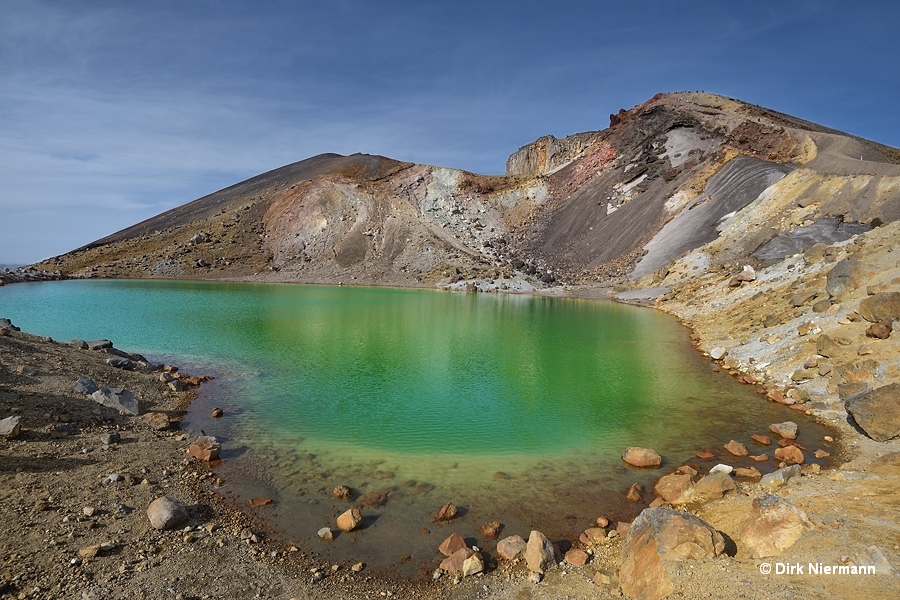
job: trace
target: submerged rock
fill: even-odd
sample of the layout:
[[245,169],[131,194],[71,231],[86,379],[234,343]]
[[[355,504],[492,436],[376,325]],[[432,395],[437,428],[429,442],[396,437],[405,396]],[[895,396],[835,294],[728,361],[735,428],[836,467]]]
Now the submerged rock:
[[435,517],[437,521],[448,521],[453,519],[458,514],[458,510],[456,506],[452,503],[448,502],[440,508],[437,512]]
[[622,456],[622,460],[628,464],[637,467],[642,467],[657,468],[661,465],[662,459],[660,455],[653,449],[637,447],[627,447]]
[[784,438],[791,439],[796,439],[798,430],[797,424],[791,421],[787,421],[782,423],[770,424],[770,430],[775,433],[776,433]]

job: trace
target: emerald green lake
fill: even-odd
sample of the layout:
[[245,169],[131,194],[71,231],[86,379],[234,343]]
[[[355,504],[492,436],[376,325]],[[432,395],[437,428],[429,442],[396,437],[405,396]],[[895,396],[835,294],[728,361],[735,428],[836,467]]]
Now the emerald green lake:
[[[689,345],[687,332],[674,320],[655,311],[611,303],[517,295],[469,294],[416,290],[195,282],[93,280],[19,284],[0,287],[0,314],[28,332],[60,340],[108,338],[122,349],[171,362],[194,374],[210,372],[218,378],[203,387],[183,426],[216,435],[223,441],[225,462],[219,469],[235,498],[262,495],[278,499],[270,517],[290,537],[316,545],[314,531],[333,522],[334,512],[347,507],[329,496],[334,485],[349,485],[361,495],[376,490],[390,500],[368,510],[377,517],[351,546],[334,543],[326,551],[338,559],[364,556],[370,564],[388,564],[403,553],[426,563],[443,537],[421,535],[435,509],[450,500],[465,508],[470,536],[484,520],[499,520],[524,537],[537,524],[565,534],[564,518],[575,519],[582,529],[599,514],[626,515],[635,508],[623,500],[621,492],[635,481],[649,483],[657,474],[624,467],[619,458],[625,446],[653,446],[674,466],[690,459],[698,449],[765,430],[759,424],[797,418],[796,413],[759,400],[751,390],[714,371]],[[207,417],[213,405],[226,409],[224,420]]]

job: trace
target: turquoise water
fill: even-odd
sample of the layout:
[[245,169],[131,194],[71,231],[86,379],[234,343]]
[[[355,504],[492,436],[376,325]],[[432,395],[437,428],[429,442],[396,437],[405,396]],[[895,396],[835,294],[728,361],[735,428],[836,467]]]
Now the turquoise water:
[[[649,486],[661,472],[626,468],[619,458],[625,446],[652,446],[662,454],[667,468],[689,461],[697,450],[736,439],[748,444],[750,433],[766,433],[768,423],[804,419],[802,415],[759,399],[752,390],[717,372],[690,347],[686,330],[673,319],[651,310],[610,303],[539,297],[391,289],[164,281],[115,281],[94,280],[19,284],[0,287],[0,315],[29,332],[60,340],[109,338],[118,348],[173,362],[193,374],[212,372],[218,379],[202,386],[183,427],[216,435],[223,443],[223,464],[215,469],[227,483],[223,490],[240,502],[258,495],[277,500],[266,516],[294,543],[305,544],[335,560],[359,560],[386,568],[411,555],[408,569],[432,570],[436,546],[455,528],[467,538],[485,521],[501,520],[507,534],[527,535],[531,528],[573,539],[599,515],[630,520],[642,507],[625,502],[623,493],[634,481]],[[364,510],[378,520],[362,531],[347,534],[355,543],[323,545],[314,536],[347,506],[330,495],[336,485],[350,485],[359,496],[375,490],[385,495],[386,502]],[[465,516],[443,527],[429,522],[436,508],[449,500],[464,508]],[[800,435],[809,449],[822,432],[803,420]],[[209,418],[211,406],[225,408],[225,419]],[[422,532],[440,526],[440,540]]]
[[275,432],[375,449],[412,453],[546,454],[567,448],[626,441],[630,432],[647,428],[646,419],[694,392],[693,383],[671,375],[684,371],[684,330],[671,320],[651,311],[613,304],[523,296],[460,294],[418,290],[156,281],[69,281],[7,286],[0,291],[0,312],[25,330],[60,340],[110,338],[118,347],[151,355],[173,355],[248,375],[241,387],[246,411]]

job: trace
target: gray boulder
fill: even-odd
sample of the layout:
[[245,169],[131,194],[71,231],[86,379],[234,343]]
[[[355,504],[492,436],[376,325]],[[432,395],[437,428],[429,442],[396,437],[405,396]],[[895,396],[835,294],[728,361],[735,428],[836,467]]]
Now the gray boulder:
[[4,419],[0,420],[0,437],[11,438],[17,437],[21,432],[21,428],[20,424],[21,418],[20,416],[11,416]]
[[554,549],[551,542],[539,531],[533,530],[530,534],[524,555],[527,566],[533,572],[539,573],[543,574],[547,568],[555,564],[555,556]]
[[874,270],[870,267],[852,259],[844,259],[837,263],[827,274],[825,290],[832,298],[840,300],[849,293],[862,286],[865,280],[874,275]]
[[93,400],[103,405],[135,416],[139,415],[139,409],[138,400],[134,397],[132,393],[123,387],[117,388],[103,388],[94,392],[90,396]]
[[76,382],[74,387],[75,391],[87,396],[90,396],[99,389],[95,382],[92,379],[85,376],[80,376]]
[[748,516],[743,525],[740,539],[747,549],[751,558],[764,558],[778,555],[796,542],[806,529],[812,528],[812,524],[804,511],[780,496],[769,496],[754,499],[752,503],[752,513]]
[[893,383],[861,394],[850,399],[845,404],[846,410],[851,414],[858,425],[874,440],[884,442],[900,435],[900,383]]
[[106,360],[107,364],[117,368],[128,370],[133,370],[135,366],[133,361],[127,358],[118,357],[114,357]]

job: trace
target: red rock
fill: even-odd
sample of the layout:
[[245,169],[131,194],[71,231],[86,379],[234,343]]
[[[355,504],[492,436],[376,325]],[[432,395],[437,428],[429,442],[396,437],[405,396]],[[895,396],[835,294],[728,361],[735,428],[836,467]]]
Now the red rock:
[[716,458],[716,455],[707,449],[701,451],[696,453],[696,457],[703,460],[711,460]]
[[595,521],[598,527],[604,528],[608,526],[609,525],[609,521],[606,517],[600,516]]
[[189,447],[188,455],[207,462],[218,459],[221,447],[214,436],[201,436]]
[[698,470],[694,468],[689,465],[682,465],[675,470],[676,473],[681,474],[688,474],[686,475],[694,476],[698,474]]
[[771,441],[770,437],[765,435],[759,434],[754,434],[749,437],[756,442],[761,445],[770,445]]
[[760,455],[751,455],[750,458],[755,461],[758,462],[764,462],[768,460],[768,456],[766,454],[762,454]]
[[221,418],[224,414],[222,409],[217,407],[211,411],[211,416],[214,418]]
[[659,454],[654,449],[635,447],[628,447],[622,456],[622,460],[628,464],[636,467],[657,468],[661,465],[662,460]]
[[453,519],[457,515],[458,511],[453,503],[448,502],[439,509],[435,517],[437,521],[448,521]]
[[687,493],[692,485],[692,480],[690,475],[684,474],[672,474],[661,477],[654,486],[654,490],[655,494],[667,502],[671,503],[675,503]]
[[607,536],[605,529],[596,527],[586,529],[580,536],[579,539],[583,544],[588,545],[597,546],[605,543]]
[[726,444],[724,445],[724,449],[733,455],[740,457],[747,456],[749,453],[745,446],[741,443],[735,440],[731,440]]
[[260,497],[261,498],[254,498],[250,499],[249,504],[254,507],[259,507],[271,504],[273,503],[272,499]]
[[761,472],[754,467],[739,467],[734,470],[735,477],[736,476],[756,479],[761,477]]
[[800,449],[795,446],[788,446],[783,448],[779,448],[775,450],[775,458],[777,460],[792,464],[802,464],[804,461],[804,457]]
[[501,558],[512,561],[523,557],[526,549],[526,543],[521,536],[515,535],[504,538],[497,543],[497,553]]
[[440,564],[440,568],[445,571],[451,574],[463,571],[464,562],[474,555],[476,552],[466,546],[445,559]]
[[166,414],[159,412],[149,412],[144,415],[143,418],[151,428],[157,431],[162,431],[170,429],[171,423],[170,418]]
[[766,395],[767,399],[774,402],[783,403],[785,402],[785,398],[784,393],[780,390],[773,388],[768,391]]
[[647,600],[659,600],[671,594],[675,589],[670,578],[678,562],[688,559],[712,558],[720,555],[725,549],[724,539],[714,528],[695,516],[666,508],[647,508],[635,520],[623,543],[623,558],[619,574],[623,593],[629,598]]
[[499,522],[494,521],[482,525],[480,529],[482,534],[486,539],[490,539],[492,540],[497,538],[502,527]]
[[632,522],[623,522],[619,521],[621,522],[617,522],[615,530],[619,535],[626,535],[632,526]]
[[648,504],[649,507],[654,507],[669,506],[669,503],[664,500],[658,497]]
[[793,445],[801,449],[801,450],[805,450],[806,448],[794,440],[786,438],[782,438],[784,439],[779,440],[778,445],[781,447],[785,447]]
[[630,502],[634,503],[638,503],[643,501],[643,486],[638,483],[634,483],[630,487],[626,493],[626,499]]
[[822,459],[826,458],[830,456],[830,453],[824,450],[819,449],[814,452],[814,456],[818,459]]
[[589,560],[589,555],[584,550],[578,549],[570,549],[565,555],[565,561],[574,566],[580,567],[586,565]]
[[363,523],[363,517],[361,512],[359,509],[353,508],[346,511],[339,516],[336,521],[337,526],[341,531],[348,532],[357,528]]
[[449,557],[459,550],[468,547],[461,535],[457,533],[453,533],[440,544],[438,551],[446,557]]

